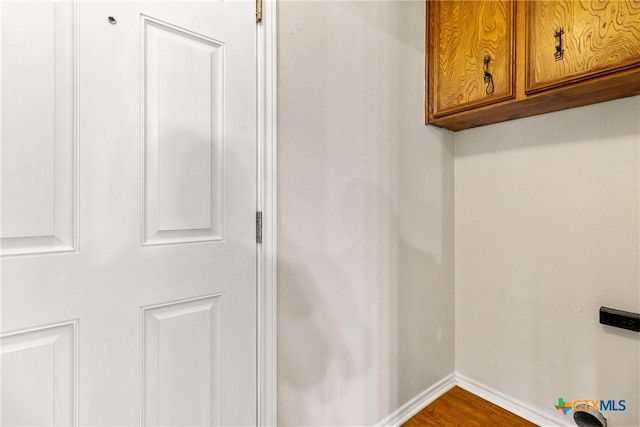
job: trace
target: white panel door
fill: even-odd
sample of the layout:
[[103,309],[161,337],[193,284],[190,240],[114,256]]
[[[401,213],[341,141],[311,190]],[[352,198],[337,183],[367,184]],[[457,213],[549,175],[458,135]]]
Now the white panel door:
[[1,69],[0,221],[1,281],[1,395],[0,420],[2,425],[254,425],[256,421],[256,112],[255,9],[252,1],[227,0],[191,1],[3,1],[0,5]]

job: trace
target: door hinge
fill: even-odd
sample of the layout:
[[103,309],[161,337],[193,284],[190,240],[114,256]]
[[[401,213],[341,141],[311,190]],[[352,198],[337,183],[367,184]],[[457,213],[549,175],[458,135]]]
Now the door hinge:
[[258,23],[262,21],[262,0],[256,0],[256,22]]
[[261,242],[262,244],[262,237],[263,233],[262,228],[263,230],[262,221],[262,212],[257,210],[256,215],[256,242],[260,244]]

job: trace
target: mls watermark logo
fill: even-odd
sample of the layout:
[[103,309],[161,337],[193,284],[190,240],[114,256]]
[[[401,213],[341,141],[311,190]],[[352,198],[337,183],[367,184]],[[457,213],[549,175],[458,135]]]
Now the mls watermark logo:
[[577,405],[584,405],[600,411],[626,411],[626,400],[617,400],[613,399],[609,400],[583,400],[565,401],[564,398],[560,397],[557,404],[553,406],[559,411],[563,412],[566,416],[570,411],[575,409]]

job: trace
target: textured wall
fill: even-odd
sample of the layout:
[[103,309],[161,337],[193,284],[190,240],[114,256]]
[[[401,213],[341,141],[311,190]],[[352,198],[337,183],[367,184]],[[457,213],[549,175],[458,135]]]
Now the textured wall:
[[606,413],[611,426],[639,426],[640,355],[639,334],[598,325],[598,308],[602,305],[640,312],[639,208],[640,98],[636,97],[459,132],[455,134],[456,254],[456,367],[459,372],[511,396],[554,414],[560,414],[552,408],[560,396],[567,400],[584,399],[627,399],[627,411]]
[[278,341],[279,423],[283,425],[372,425],[453,370],[453,296],[453,158],[452,133],[423,125],[423,102],[424,2],[287,2],[279,2],[279,125],[279,236],[279,284]]

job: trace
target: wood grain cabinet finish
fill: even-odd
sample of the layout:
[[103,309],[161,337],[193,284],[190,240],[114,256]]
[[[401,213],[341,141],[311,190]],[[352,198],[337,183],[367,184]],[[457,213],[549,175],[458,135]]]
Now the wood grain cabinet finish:
[[[514,1],[450,0],[427,0],[426,63],[427,83],[426,106],[426,122],[456,131],[473,127],[640,94],[640,0],[518,0]],[[491,59],[485,67],[486,56]]]
[[[433,43],[431,44],[432,56],[437,63],[433,73],[434,101],[434,116],[439,116],[512,98],[514,94],[513,58],[514,1],[438,1],[433,4],[433,11],[431,25]],[[485,69],[491,76],[491,80],[486,83],[484,77]]]
[[527,93],[541,90],[640,65],[640,0],[603,0],[599,1],[581,0],[546,1],[540,0],[527,3],[526,41],[528,54],[526,58],[527,74]]

